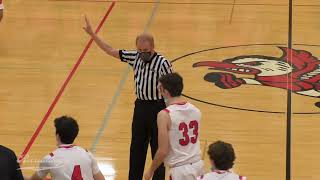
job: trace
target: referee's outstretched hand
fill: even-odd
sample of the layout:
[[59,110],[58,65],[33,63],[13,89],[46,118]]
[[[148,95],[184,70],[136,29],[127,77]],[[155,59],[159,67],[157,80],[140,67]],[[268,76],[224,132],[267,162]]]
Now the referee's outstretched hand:
[[85,16],[85,21],[86,25],[82,28],[90,35],[93,35],[94,34],[94,30],[93,32],[92,27],[86,15]]

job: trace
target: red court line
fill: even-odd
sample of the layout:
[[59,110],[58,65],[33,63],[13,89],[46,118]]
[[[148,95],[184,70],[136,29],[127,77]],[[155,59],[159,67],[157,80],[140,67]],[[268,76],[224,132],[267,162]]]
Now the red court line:
[[[62,95],[66,87],[70,81],[74,74],[78,68],[88,50],[93,42],[93,41],[92,37],[85,47],[81,54],[76,63],[69,74],[66,80],[65,80],[58,93],[51,104],[47,112],[43,118],[41,122],[32,136],[28,143],[23,152],[20,156],[19,158],[19,162],[22,163],[25,157],[29,151],[35,140],[36,139],[47,120],[54,108],[57,103]],[[98,33],[108,17],[112,10],[116,2],[114,0],[111,5],[109,7],[105,15],[98,26],[95,32],[96,33]]]

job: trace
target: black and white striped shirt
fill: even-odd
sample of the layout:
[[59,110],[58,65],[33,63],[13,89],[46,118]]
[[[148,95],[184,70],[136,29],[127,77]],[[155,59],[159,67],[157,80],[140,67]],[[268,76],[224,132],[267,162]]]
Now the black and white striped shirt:
[[159,78],[163,75],[173,72],[172,66],[170,62],[161,55],[156,53],[152,56],[152,60],[147,63],[140,59],[137,51],[132,51],[120,50],[119,53],[121,61],[126,62],[133,67],[136,92],[137,98],[141,100],[156,100],[163,99],[157,87]]

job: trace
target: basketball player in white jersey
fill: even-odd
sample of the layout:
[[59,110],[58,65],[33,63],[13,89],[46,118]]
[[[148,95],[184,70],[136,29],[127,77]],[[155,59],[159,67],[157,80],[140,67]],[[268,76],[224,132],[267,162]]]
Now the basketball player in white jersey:
[[246,177],[238,175],[239,174],[233,173],[230,169],[233,167],[235,159],[235,155],[234,150],[231,144],[220,141],[217,141],[210,145],[209,144],[208,155],[210,158],[212,166],[212,172],[211,172],[199,177],[198,180],[246,180]]
[[52,180],[104,180],[104,177],[100,171],[98,167],[97,162],[94,158],[92,154],[86,150],[80,147],[73,144],[74,140],[78,135],[79,129],[77,122],[71,117],[63,116],[54,120],[56,131],[57,149],[48,155],[44,157],[40,164],[38,172],[34,173],[30,180],[44,180],[49,173]]
[[0,22],[1,22],[3,15],[3,10],[4,8],[2,0],[0,0]]
[[158,140],[159,144],[157,152],[150,168],[145,174],[145,180],[148,180],[152,178],[154,172],[163,161],[166,166],[170,168],[170,180],[196,180],[198,176],[202,175],[204,172],[204,164],[201,158],[201,154],[199,138],[199,133],[201,114],[200,110],[193,105],[182,98],[181,95],[183,88],[183,79],[178,73],[173,73],[162,76],[159,80],[159,89],[166,102],[167,108],[159,112],[157,120],[158,128]]

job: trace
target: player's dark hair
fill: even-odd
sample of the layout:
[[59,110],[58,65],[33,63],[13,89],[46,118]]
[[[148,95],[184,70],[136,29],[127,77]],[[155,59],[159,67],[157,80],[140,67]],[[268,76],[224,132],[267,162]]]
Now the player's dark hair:
[[160,83],[162,84],[163,88],[167,90],[173,98],[174,97],[181,96],[183,88],[183,78],[177,73],[168,73],[170,74],[163,75],[159,80]]
[[215,167],[219,170],[228,170],[232,168],[234,164],[235,159],[236,159],[234,150],[231,144],[221,141],[217,141],[208,146],[209,147],[208,152],[207,152],[211,160],[213,160]]
[[56,134],[58,134],[60,138],[62,144],[72,144],[77,136],[79,131],[79,127],[77,121],[71,117],[67,116],[63,116],[55,119],[54,122],[56,130]]

